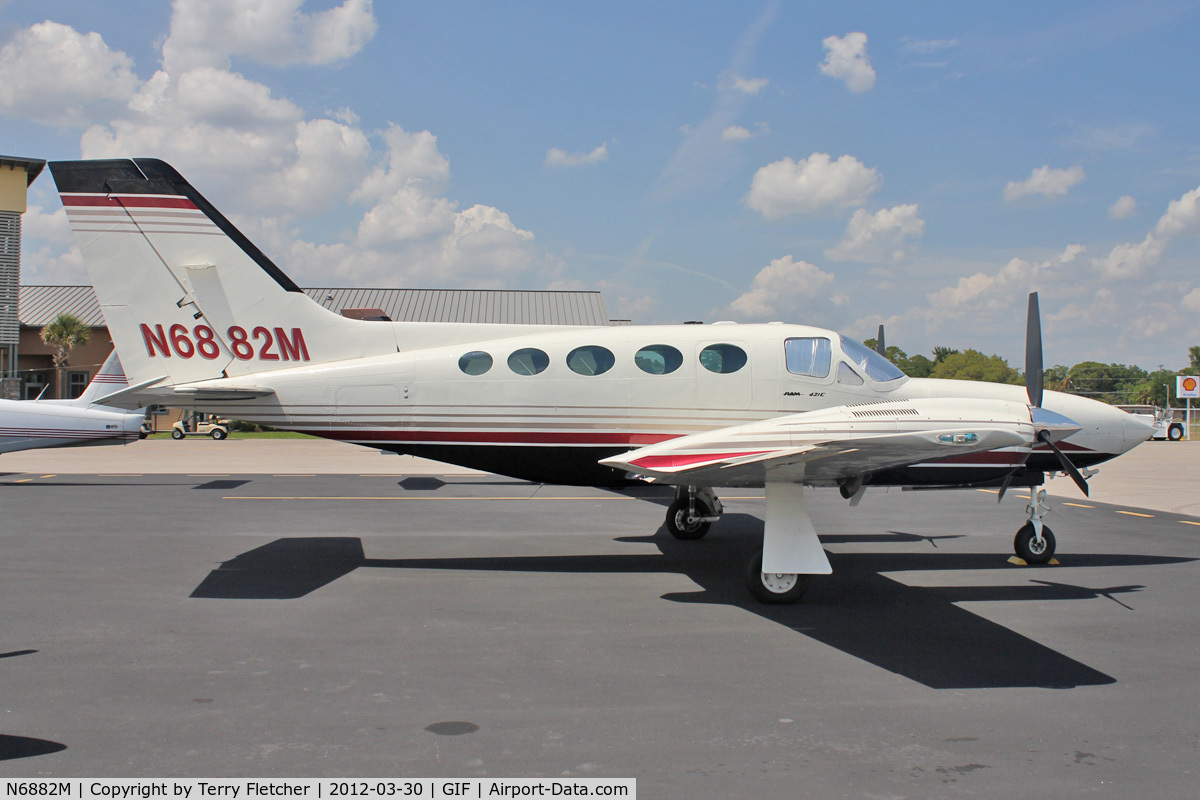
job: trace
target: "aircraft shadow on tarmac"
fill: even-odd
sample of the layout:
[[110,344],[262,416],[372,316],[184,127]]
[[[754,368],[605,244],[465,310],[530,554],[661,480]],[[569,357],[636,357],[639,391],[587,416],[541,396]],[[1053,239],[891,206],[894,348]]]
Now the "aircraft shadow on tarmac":
[[[914,543],[923,548],[915,552],[829,553],[834,575],[815,579],[802,604],[772,607],[755,603],[744,590],[740,568],[760,540],[762,521],[747,515],[727,513],[718,532],[700,541],[678,541],[661,529],[651,536],[618,538],[618,542],[656,545],[659,554],[367,559],[357,537],[283,538],[241,554],[212,571],[190,596],[194,598],[237,599],[292,599],[304,596],[359,568],[551,573],[681,573],[699,585],[699,591],[663,595],[672,602],[733,605],[875,665],[935,689],[1022,687],[1067,688],[1115,683],[1116,679],[957,605],[963,602],[1046,601],[1109,599],[1131,609],[1116,596],[1140,591],[1139,585],[1090,588],[1037,578],[1059,577],[1062,570],[1028,569],[1028,584],[936,587],[906,585],[887,574],[914,571],[967,571],[1003,568],[1003,557],[988,553],[957,553],[935,549],[939,538],[902,533],[821,536],[823,543]],[[1194,558],[1074,553],[1066,559],[1065,567],[1130,567],[1184,563]]]
[[29,737],[0,734],[0,761],[34,757],[58,752],[67,749],[66,745],[57,742]]

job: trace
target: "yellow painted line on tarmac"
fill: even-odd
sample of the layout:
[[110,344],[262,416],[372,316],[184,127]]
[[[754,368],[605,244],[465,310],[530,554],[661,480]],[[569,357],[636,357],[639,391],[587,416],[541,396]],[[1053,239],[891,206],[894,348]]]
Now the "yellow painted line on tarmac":
[[1152,518],[1155,516],[1151,514],[1117,510],[1116,513],[1126,515],[1144,518]]
[[975,491],[993,494],[999,494],[999,490],[983,489],[978,489]]
[[47,478],[52,478],[57,476],[54,474],[49,474],[45,475],[39,476],[44,479]]
[[1069,502],[1064,502],[1063,505],[1075,507],[1079,508],[1092,509],[1095,507],[1091,505]]
[[1180,520],[1181,523],[1194,526],[1200,526],[1200,522],[1185,520]]
[[22,483],[31,482],[35,479],[30,478],[28,479],[22,479],[14,481],[14,483]]

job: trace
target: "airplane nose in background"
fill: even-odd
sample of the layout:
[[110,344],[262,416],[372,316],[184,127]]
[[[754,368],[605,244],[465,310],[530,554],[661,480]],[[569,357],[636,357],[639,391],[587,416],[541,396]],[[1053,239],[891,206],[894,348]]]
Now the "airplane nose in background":
[[1124,442],[1130,449],[1138,444],[1147,441],[1152,435],[1155,430],[1154,426],[1143,421],[1132,415],[1123,413],[1122,425]]

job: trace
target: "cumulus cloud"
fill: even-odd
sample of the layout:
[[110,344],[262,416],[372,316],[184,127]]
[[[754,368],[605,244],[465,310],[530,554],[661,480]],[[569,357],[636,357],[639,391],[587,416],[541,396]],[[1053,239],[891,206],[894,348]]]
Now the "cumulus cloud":
[[910,254],[912,241],[921,238],[924,232],[925,222],[920,218],[918,204],[904,204],[872,214],[861,208],[855,211],[840,242],[824,253],[833,261],[853,261],[878,263],[901,260]]
[[1024,181],[1007,183],[1002,196],[1007,201],[1012,202],[1029,195],[1039,195],[1050,197],[1065,195],[1072,187],[1085,179],[1083,167],[1075,166],[1065,169],[1053,169],[1046,165],[1032,170],[1030,177]]
[[939,319],[961,320],[984,312],[1010,308],[1040,282],[1054,278],[1086,252],[1084,246],[1075,244],[1067,247],[1054,257],[1036,263],[1014,257],[994,274],[978,273],[960,278],[957,284],[928,294],[929,307],[928,314]]
[[852,32],[843,37],[830,36],[821,41],[827,53],[819,68],[822,73],[835,79],[843,81],[849,90],[856,93],[866,92],[874,86],[876,75],[866,52],[867,36],[861,32]]
[[760,122],[755,127],[754,132],[740,125],[732,125],[724,129],[721,133],[721,139],[724,141],[743,141],[758,137],[767,135],[770,129],[766,123]]
[[809,213],[830,208],[837,209],[862,205],[879,186],[880,179],[875,168],[868,168],[852,156],[844,155],[834,161],[828,153],[814,153],[809,157],[796,162],[789,157],[762,167],[754,175],[750,191],[743,200],[746,206],[761,213],[769,219],[777,219],[788,215]]
[[134,73],[132,60],[123,52],[111,50],[97,32],[83,34],[66,25],[47,21],[20,31],[0,50],[0,112],[40,123],[59,126],[76,125],[95,115],[118,113],[137,91],[138,79]]
[[544,162],[544,166],[559,167],[570,167],[596,163],[608,159],[607,142],[605,142],[588,153],[570,153],[558,148],[552,148],[547,151]]
[[[163,43],[163,68],[140,82],[127,55],[110,50],[98,34],[82,34],[69,27],[47,22],[17,33],[0,54],[0,111],[35,121],[84,126],[84,119],[99,120],[82,131],[80,143],[84,159],[150,153],[169,161],[210,198],[221,199],[224,212],[298,280],[326,282],[333,276],[352,284],[502,286],[515,275],[533,268],[552,270],[558,265],[535,250],[533,232],[521,229],[503,210],[478,203],[463,210],[446,194],[451,170],[431,131],[410,132],[395,124],[371,136],[359,128],[358,116],[347,107],[311,119],[295,102],[229,68],[229,56],[244,56],[272,64],[322,64],[353,54],[375,29],[369,0],[347,0],[333,9],[309,15],[299,13],[300,0],[220,0],[212,4],[176,0],[170,33]],[[61,210],[48,215],[32,205],[26,219],[26,273],[42,280],[79,281],[83,274],[78,251],[70,245]],[[346,201],[363,206],[355,223],[334,242],[306,242],[294,220],[345,206]],[[47,77],[38,97],[19,94],[20,78],[39,65]],[[240,33],[223,39],[224,21],[212,9],[237,16]]]
[[1200,234],[1200,187],[1183,194],[1179,199],[1170,201],[1167,210],[1141,242],[1129,242],[1116,245],[1106,257],[1093,260],[1093,267],[1102,280],[1124,280],[1140,276],[1148,269],[1158,264],[1171,241],[1177,238]]
[[1200,187],[1186,193],[1177,200],[1170,201],[1167,212],[1162,216],[1156,225],[1154,232],[1157,236],[1170,237],[1196,234],[1200,229]]
[[764,78],[745,78],[735,75],[722,79],[719,86],[723,90],[731,90],[745,95],[754,96],[769,84],[769,80]]
[[1136,201],[1132,196],[1124,195],[1119,198],[1110,207],[1107,214],[1108,218],[1113,220],[1124,219],[1134,216],[1137,212],[1137,205]]
[[302,63],[314,65],[330,64],[353,56],[373,37],[377,27],[371,0],[346,0],[339,6],[313,14],[304,14],[299,10],[305,0],[175,0],[169,34],[162,50],[164,70],[174,75],[199,67],[229,68],[231,57],[239,56],[263,63],[280,66]]
[[750,319],[764,319],[797,311],[808,301],[833,282],[835,276],[806,261],[795,261],[791,254],[774,260],[755,275],[749,291],[736,298],[728,308],[737,316]]
[[1182,308],[1188,311],[1200,313],[1200,287],[1193,290],[1182,298],[1181,303]]

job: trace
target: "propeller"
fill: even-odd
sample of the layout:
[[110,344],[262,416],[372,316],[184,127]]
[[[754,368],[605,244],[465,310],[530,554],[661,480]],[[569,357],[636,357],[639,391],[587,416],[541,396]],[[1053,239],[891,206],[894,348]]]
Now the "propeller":
[[1032,292],[1029,296],[1026,343],[1026,367],[1025,374],[1027,391],[1031,407],[1040,408],[1042,404],[1043,392],[1043,372],[1042,339],[1040,321],[1040,313],[1037,292]]
[[875,349],[877,353],[885,358],[887,357],[886,352],[884,329],[884,324],[879,324],[877,340]]
[[[1043,397],[1043,360],[1039,302],[1037,291],[1029,294],[1026,347],[1026,367],[1025,372],[1027,392],[1031,408],[1031,417],[1035,425],[1056,425],[1061,427],[1063,422],[1074,425],[1070,420],[1041,408]],[[1037,430],[1036,439],[1050,448],[1065,473],[1069,475],[1085,496],[1089,496],[1089,487],[1084,477],[1065,454],[1055,444],[1047,427]],[[1001,494],[1007,487],[1007,480]]]

